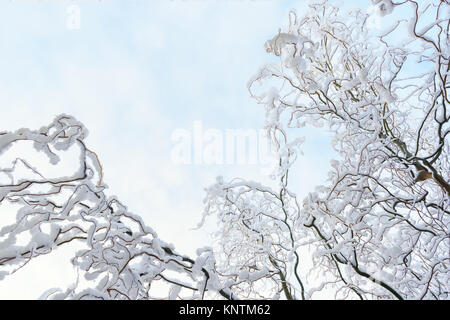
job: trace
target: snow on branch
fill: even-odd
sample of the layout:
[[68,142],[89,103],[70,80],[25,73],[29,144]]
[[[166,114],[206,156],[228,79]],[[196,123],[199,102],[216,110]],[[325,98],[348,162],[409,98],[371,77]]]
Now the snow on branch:
[[155,283],[164,282],[171,288],[166,298],[175,298],[188,295],[192,299],[203,299],[206,292],[215,292],[225,299],[235,298],[229,289],[223,287],[215,274],[214,259],[210,251],[201,252],[196,260],[176,253],[173,247],[159,239],[155,231],[145,225],[140,217],[131,213],[114,197],[108,197],[104,191],[102,167],[97,156],[85,146],[86,128],[79,122],[67,115],[60,115],[48,126],[36,131],[26,129],[0,133],[0,154],[19,141],[31,141],[35,149],[46,154],[50,165],[56,165],[60,159],[59,153],[76,147],[79,151],[78,166],[68,176],[48,178],[36,168],[29,166],[34,178],[21,178],[15,167],[0,168],[0,173],[5,176],[0,185],[0,205],[14,205],[19,207],[14,222],[0,228],[0,279],[10,274],[17,272],[33,258],[50,253],[66,244],[76,242],[80,250],[75,253],[72,262],[84,279],[84,286],[77,284],[66,290],[52,289],[43,294],[42,298],[63,299],[146,299],[161,298],[161,290],[152,293],[152,287]]
[[[449,104],[447,79],[449,74],[449,3],[444,1],[379,1],[373,1],[371,13],[383,18],[384,30],[372,29],[368,22],[372,16],[362,10],[354,9],[345,12],[327,1],[312,1],[307,12],[301,18],[292,10],[287,30],[280,30],[265,45],[266,52],[275,56],[280,62],[263,66],[248,83],[250,94],[266,111],[266,128],[279,157],[279,167],[275,174],[279,182],[279,191],[242,180],[238,183],[222,181],[207,189],[204,217],[215,216],[220,220],[215,250],[220,272],[235,281],[241,271],[266,270],[265,291],[260,291],[259,281],[243,282],[235,290],[249,297],[271,297],[278,294],[287,299],[308,299],[325,290],[339,299],[448,299],[450,278],[450,217]],[[300,152],[303,139],[296,136],[297,129],[306,126],[324,127],[333,134],[333,147],[339,156],[331,162],[328,184],[319,186],[304,199],[298,199],[289,180],[289,174]],[[312,260],[313,267],[307,267],[307,260]]]

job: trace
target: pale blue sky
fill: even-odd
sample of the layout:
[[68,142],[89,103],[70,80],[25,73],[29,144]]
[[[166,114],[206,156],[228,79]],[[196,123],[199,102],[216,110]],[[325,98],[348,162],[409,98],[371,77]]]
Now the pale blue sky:
[[[198,246],[207,245],[207,237],[200,232],[188,231],[201,219],[203,188],[214,182],[216,175],[224,175],[227,179],[238,176],[269,183],[268,177],[262,177],[259,166],[216,166],[174,165],[171,161],[171,133],[178,128],[191,129],[194,121],[200,120],[205,128],[230,129],[261,129],[264,121],[264,109],[250,98],[245,84],[262,64],[276,60],[264,52],[264,42],[275,35],[287,22],[289,7],[297,7],[300,14],[303,1],[214,1],[147,1],[115,0],[93,1],[0,1],[0,130],[14,130],[20,127],[38,128],[49,123],[57,113],[72,114],[85,124],[90,132],[87,142],[90,148],[98,153],[103,165],[109,195],[116,195],[133,212],[142,216],[146,222],[158,232],[163,240],[174,243],[178,251],[193,254]],[[304,155],[298,166],[301,170],[294,174],[292,183],[302,196],[325,180],[332,154],[327,133],[302,129],[299,135],[305,135]],[[66,27],[68,6],[79,5],[81,16],[80,30],[70,30]],[[29,297],[35,297],[42,283],[32,277],[27,280],[30,287]],[[53,277],[55,284],[59,284],[65,272]]]

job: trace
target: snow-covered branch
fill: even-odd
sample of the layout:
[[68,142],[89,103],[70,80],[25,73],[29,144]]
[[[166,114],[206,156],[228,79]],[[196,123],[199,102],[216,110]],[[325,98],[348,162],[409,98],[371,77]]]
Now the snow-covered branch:
[[[145,225],[140,217],[131,213],[114,197],[108,197],[104,191],[102,167],[96,154],[85,146],[86,128],[72,117],[61,114],[48,126],[36,131],[22,129],[15,132],[0,132],[0,153],[4,153],[13,144],[26,141],[32,142],[36,150],[43,152],[48,156],[50,166],[59,163],[61,153],[70,149],[76,149],[79,159],[76,167],[67,176],[51,178],[30,165],[26,159],[16,158],[12,167],[0,169],[2,176],[0,187],[0,205],[17,207],[17,215],[12,223],[0,228],[0,272],[1,278],[18,271],[33,258],[50,253],[66,244],[76,242],[79,251],[75,253],[71,263],[78,269],[79,281],[68,290],[52,290],[42,296],[46,298],[94,299],[143,299],[164,298],[162,290],[152,291],[152,286],[158,282],[165,282],[169,288],[167,298],[188,297],[194,299],[203,299],[206,291],[216,292],[226,299],[234,299],[230,290],[221,286],[214,271],[214,258],[209,250],[199,251],[199,256],[195,260],[177,253],[172,246],[159,239],[155,231]],[[17,169],[18,160],[27,166],[28,175]]]
[[[221,259],[219,270],[229,278],[241,270],[251,271],[250,266],[269,270],[268,279],[273,281],[264,293],[285,292],[285,298],[312,298],[316,292],[326,289],[335,293],[336,298],[449,299],[449,231],[450,169],[448,136],[450,115],[448,108],[449,38],[448,2],[440,1],[415,2],[409,0],[397,3],[387,0],[373,1],[372,14],[393,17],[383,30],[371,29],[367,23],[372,17],[357,8],[346,13],[325,1],[312,3],[303,18],[291,11],[289,29],[277,33],[265,46],[266,51],[279,58],[279,64],[264,65],[249,83],[249,92],[266,110],[266,128],[279,155],[279,167],[275,174],[279,180],[279,190],[271,191],[252,182],[231,183],[221,182],[207,190],[205,217],[215,215],[220,219],[216,252]],[[328,185],[319,186],[304,199],[299,199],[288,185],[289,173],[297,157],[302,140],[295,136],[295,129],[306,125],[325,127],[334,134],[333,147],[340,157],[332,161]],[[239,288],[253,298],[262,292],[252,287],[259,279]],[[314,269],[300,274],[302,255],[313,261]],[[401,19],[395,20],[397,10],[403,10]],[[411,15],[405,20],[405,12]]]

